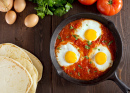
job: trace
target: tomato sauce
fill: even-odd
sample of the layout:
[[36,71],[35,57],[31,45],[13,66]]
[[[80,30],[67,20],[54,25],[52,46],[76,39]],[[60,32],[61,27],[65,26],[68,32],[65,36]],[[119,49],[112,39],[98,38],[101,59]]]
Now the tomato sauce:
[[[81,51],[83,52],[83,56],[89,55],[87,54],[93,49],[91,48],[95,48],[95,45],[98,44],[106,45],[108,48],[112,56],[112,60],[116,59],[115,58],[116,50],[116,46],[114,38],[111,32],[103,25],[101,25],[102,33],[102,34],[96,41],[92,41],[92,44],[90,45],[89,46],[86,40],[81,40],[80,38],[76,39],[74,36],[75,29],[76,29],[82,25],[82,23],[81,22],[85,19],[79,19],[81,20],[77,20],[72,22],[68,24],[63,28],[59,34],[60,38],[57,38],[56,41],[55,46],[55,50],[57,49],[57,45],[58,47],[63,41],[67,43],[68,42],[73,42],[74,44],[75,45],[79,47],[78,51],[81,52]],[[98,70],[93,64],[90,60],[89,58],[84,58],[83,60],[79,60],[79,61],[70,66],[65,67],[64,65],[62,68],[66,74],[67,73],[70,76],[76,79],[85,80],[92,80],[97,78],[105,73],[107,73],[107,71],[111,68],[109,68],[105,71],[103,72]],[[85,46],[86,45],[90,47],[90,49],[86,49]]]

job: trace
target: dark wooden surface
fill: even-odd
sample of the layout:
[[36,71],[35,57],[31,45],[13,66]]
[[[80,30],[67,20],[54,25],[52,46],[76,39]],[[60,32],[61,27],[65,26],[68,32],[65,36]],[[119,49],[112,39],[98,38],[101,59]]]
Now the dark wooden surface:
[[[27,15],[32,13],[36,13],[37,12],[33,9],[36,5],[30,2],[27,2],[27,5],[25,10],[21,13],[17,13],[17,18],[16,22],[12,25],[8,25],[5,21],[5,13],[0,12],[0,43],[6,43],[4,42],[13,43],[25,49],[26,49],[34,54],[40,59],[44,66],[43,78],[42,79],[38,84],[37,93],[122,93],[122,92],[114,82],[110,81],[105,81],[99,84],[92,86],[84,86],[76,85],[65,80],[58,76],[54,67],[51,62],[49,51],[50,40],[54,30],[61,21],[66,18],[74,14],[80,13],[83,12],[90,12],[100,14],[96,8],[96,4],[95,4],[91,6],[84,6],[82,5],[77,1],[73,3],[73,9],[72,9],[65,15],[61,17],[53,16],[47,16],[42,20],[41,18],[38,24],[38,25],[33,28],[29,28],[25,27],[24,22],[24,20]],[[124,1],[124,5],[121,11],[121,12],[116,15],[108,17],[109,16],[103,16],[113,21],[119,32],[122,38],[123,44],[123,54],[122,58],[121,63],[117,71],[120,75],[119,70],[121,70],[121,78],[123,82],[130,86],[130,7],[129,9],[130,4],[130,0],[122,0]]]

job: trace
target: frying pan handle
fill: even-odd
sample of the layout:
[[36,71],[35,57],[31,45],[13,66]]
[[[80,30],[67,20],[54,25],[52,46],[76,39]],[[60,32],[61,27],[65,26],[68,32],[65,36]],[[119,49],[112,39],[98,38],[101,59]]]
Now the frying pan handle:
[[129,90],[130,92],[130,88],[123,83],[118,77],[116,72],[108,79],[114,81],[124,93],[128,93]]

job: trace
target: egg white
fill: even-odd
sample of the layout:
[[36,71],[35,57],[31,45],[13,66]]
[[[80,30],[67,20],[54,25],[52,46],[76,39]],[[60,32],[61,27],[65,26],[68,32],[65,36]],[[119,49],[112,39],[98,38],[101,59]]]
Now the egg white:
[[72,45],[72,42],[68,42],[67,44],[63,45],[62,45],[59,47],[60,49],[56,51],[56,57],[58,62],[60,66],[69,66],[73,64],[74,64],[74,63],[70,63],[66,62],[65,58],[65,54],[69,51],[71,51],[75,53],[77,57],[77,60],[76,60],[75,64],[77,62],[78,62],[78,61],[80,57],[80,53],[79,53],[77,48]]
[[[89,57],[91,60],[91,62],[95,64],[96,68],[100,71],[104,71],[108,69],[108,68],[112,66],[113,62],[111,54],[107,47],[102,45],[100,45],[96,47],[96,49],[93,48],[91,53],[89,53]],[[107,56],[107,60],[104,64],[100,65],[96,63],[95,58],[95,57],[98,52],[104,52]]]
[[[97,40],[97,39],[101,34],[102,32],[101,27],[101,23],[98,22],[94,20],[88,19],[86,19],[82,21],[82,25],[80,27],[75,30],[75,34],[80,36],[83,40],[87,40],[88,41],[84,36],[84,34],[88,29],[92,29],[96,31],[97,33],[97,38],[93,41]],[[90,42],[92,41],[90,40],[89,40]]]

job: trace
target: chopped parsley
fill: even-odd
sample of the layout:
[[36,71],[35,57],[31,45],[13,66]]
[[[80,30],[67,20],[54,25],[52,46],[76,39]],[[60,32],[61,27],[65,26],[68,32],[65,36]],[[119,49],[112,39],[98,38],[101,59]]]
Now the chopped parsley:
[[104,40],[105,41],[101,41],[105,43],[108,41]]
[[100,39],[103,37],[100,35],[99,38]]
[[76,30],[76,28],[73,29]]
[[97,50],[100,51],[100,49]]
[[89,41],[88,42],[87,40],[87,44],[90,45],[93,43]]
[[80,72],[78,72],[78,76],[80,76]]
[[91,60],[90,63],[91,64],[92,64]]
[[88,26],[88,24],[85,25]]
[[79,48],[78,51],[80,50]]
[[61,39],[60,35],[58,35],[58,39]]
[[112,41],[111,40],[108,44],[108,46],[112,43],[114,42]]
[[96,72],[98,71],[93,71]]
[[61,50],[59,46],[57,49],[60,50]]
[[63,38],[62,41],[64,41]]
[[90,69],[88,69],[88,74],[90,71]]
[[75,71],[77,69],[74,68],[73,70]]
[[74,40],[78,40],[79,36],[80,35],[71,35],[76,39]]
[[90,47],[86,45],[85,46],[86,49],[90,49]]
[[72,74],[72,72],[69,73]]
[[70,26],[70,29],[73,29],[73,26]]
[[89,57],[87,56],[83,56],[87,59],[89,59]]
[[69,38],[69,36],[65,37],[68,38]]
[[93,48],[96,49],[97,49],[97,47]]
[[78,67],[82,69],[81,65],[78,65]]

